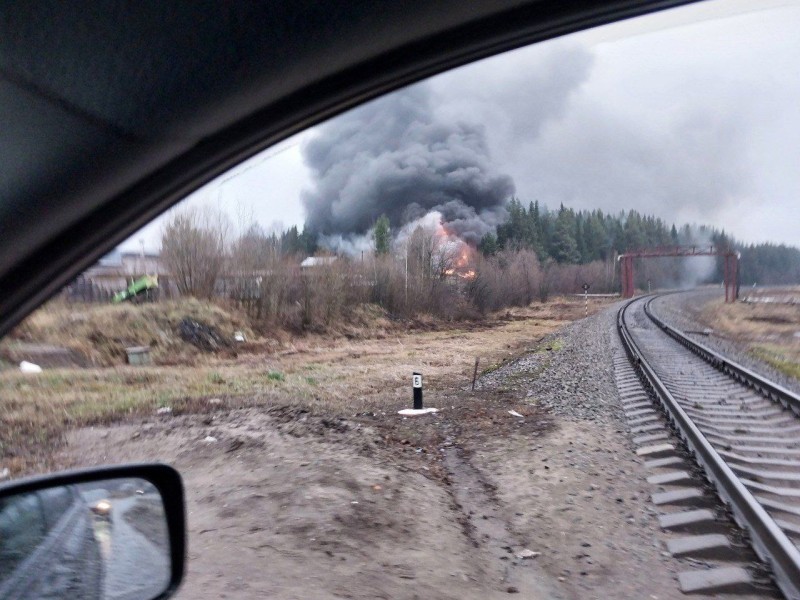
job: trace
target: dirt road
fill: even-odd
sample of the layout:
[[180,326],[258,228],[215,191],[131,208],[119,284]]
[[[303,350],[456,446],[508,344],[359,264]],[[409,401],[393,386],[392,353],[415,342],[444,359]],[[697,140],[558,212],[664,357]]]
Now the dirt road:
[[474,393],[463,382],[438,388],[427,400],[441,409],[439,414],[406,419],[396,414],[398,401],[392,393],[384,409],[357,413],[331,410],[326,403],[308,407],[273,404],[229,409],[223,399],[211,414],[164,415],[122,425],[83,429],[71,433],[58,459],[63,465],[161,459],[176,466],[185,478],[189,515],[189,567],[181,598],[498,598],[517,593],[526,598],[678,598],[676,561],[664,555],[643,471],[614,408],[615,393],[611,388],[612,320],[607,312],[578,323],[544,341],[526,358],[485,375]]

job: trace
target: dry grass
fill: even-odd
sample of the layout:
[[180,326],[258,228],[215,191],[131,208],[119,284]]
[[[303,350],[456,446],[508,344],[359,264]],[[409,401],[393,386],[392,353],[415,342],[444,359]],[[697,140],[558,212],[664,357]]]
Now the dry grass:
[[69,304],[59,300],[52,302],[33,313],[4,340],[0,344],[0,353],[14,354],[15,343],[28,342],[65,347],[76,352],[86,359],[87,363],[94,366],[112,366],[125,363],[124,348],[130,346],[149,346],[155,363],[190,363],[197,353],[192,347],[184,343],[175,333],[179,322],[186,316],[215,327],[229,337],[236,331],[242,331],[252,338],[252,332],[244,315],[216,304],[190,299],[154,304],[135,305],[127,303],[116,305],[91,305]]
[[758,345],[751,348],[749,351],[754,357],[768,364],[775,369],[785,375],[800,380],[800,348],[794,347],[789,348],[781,346],[769,345]]
[[[800,308],[796,305],[773,303],[745,303],[725,304],[721,299],[707,304],[700,315],[701,321],[726,337],[742,345],[756,358],[765,362],[786,375],[800,379]],[[770,295],[768,289],[762,294]]]
[[[250,405],[302,405],[319,412],[349,416],[360,412],[394,410],[410,403],[410,375],[414,370],[424,373],[427,404],[436,405],[437,391],[464,388],[471,382],[475,358],[480,356],[481,370],[502,364],[526,352],[536,351],[539,339],[584,314],[582,300],[569,298],[502,312],[483,322],[463,324],[425,331],[389,332],[377,327],[372,339],[350,339],[346,337],[308,336],[293,339],[278,351],[265,352],[262,345],[252,343],[253,353],[240,353],[237,358],[202,356],[191,366],[124,367],[50,370],[38,375],[27,375],[14,370],[0,372],[0,458],[15,471],[24,469],[33,461],[46,461],[52,446],[66,429],[115,421],[132,416],[153,415],[159,407],[170,407],[174,414],[206,411]],[[606,304],[594,300],[590,312],[600,310]],[[128,307],[144,311],[148,307]]]

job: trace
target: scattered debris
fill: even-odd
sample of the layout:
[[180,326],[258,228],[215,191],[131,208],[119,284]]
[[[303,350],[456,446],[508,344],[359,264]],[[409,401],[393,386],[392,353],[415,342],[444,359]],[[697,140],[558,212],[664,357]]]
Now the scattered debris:
[[211,398],[209,401],[210,404],[215,405],[220,405],[222,402],[222,400],[218,398]]
[[207,443],[213,443],[217,442],[217,438],[216,438],[212,436],[206,436],[203,441]]
[[162,415],[167,414],[171,414],[172,412],[172,408],[170,407],[162,407],[157,409],[157,414]]
[[705,328],[702,330],[686,330],[685,333],[689,334],[693,334],[705,336],[709,336],[709,335],[713,334],[713,330],[709,328]]
[[3,468],[0,472],[0,480],[6,479],[10,477],[10,470],[7,468]]
[[541,553],[526,548],[515,554],[516,558],[521,559],[530,559],[535,558],[541,555]]
[[438,412],[438,408],[425,408],[423,409],[405,409],[398,411],[398,414],[405,416],[414,416],[421,415]]
[[191,318],[186,317],[178,324],[178,334],[184,341],[193,345],[202,350],[210,352],[216,352],[222,349],[230,347],[230,342],[226,339],[213,327]]
[[509,410],[508,413],[513,416],[516,417],[523,418],[525,417],[521,414],[513,410]]
[[237,342],[242,343],[246,342],[246,338],[242,331],[235,331],[234,334],[234,340]]
[[245,442],[241,439],[238,438],[231,441],[226,448],[226,452],[230,453],[235,451],[244,446]]
[[40,373],[44,370],[38,365],[27,361],[22,361],[19,367],[21,372],[26,373]]

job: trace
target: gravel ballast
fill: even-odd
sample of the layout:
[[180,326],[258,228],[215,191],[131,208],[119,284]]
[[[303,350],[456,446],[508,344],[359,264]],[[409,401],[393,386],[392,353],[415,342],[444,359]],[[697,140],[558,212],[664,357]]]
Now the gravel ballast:
[[[709,325],[698,322],[694,315],[708,302],[719,299],[720,289],[704,289],[665,295],[656,299],[652,306],[654,313],[672,326],[684,332],[704,331]],[[709,335],[688,333],[689,337],[770,380],[800,394],[800,381],[785,375],[749,354],[744,346],[711,331]]]
[[613,375],[613,355],[622,350],[615,328],[616,312],[622,304],[618,303],[599,313],[571,324],[540,342],[534,352],[481,377],[478,385],[483,389],[497,389],[508,385],[510,380],[525,386],[527,401],[547,408],[552,414],[570,419],[595,421],[606,423],[622,423],[623,419]]

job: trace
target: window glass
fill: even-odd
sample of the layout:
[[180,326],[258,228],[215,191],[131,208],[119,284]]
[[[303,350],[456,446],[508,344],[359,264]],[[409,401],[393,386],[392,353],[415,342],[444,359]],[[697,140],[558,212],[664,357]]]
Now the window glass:
[[45,531],[45,525],[39,499],[35,494],[26,494],[11,497],[0,502],[0,581],[7,579],[12,575],[15,568],[27,557],[31,554],[44,539]]
[[74,500],[74,496],[71,488],[65,487],[57,487],[43,490],[39,493],[41,500],[48,530],[51,530],[72,505]]

